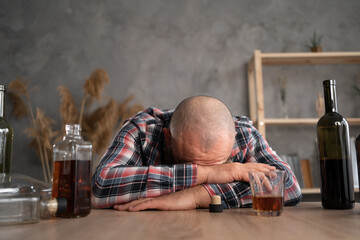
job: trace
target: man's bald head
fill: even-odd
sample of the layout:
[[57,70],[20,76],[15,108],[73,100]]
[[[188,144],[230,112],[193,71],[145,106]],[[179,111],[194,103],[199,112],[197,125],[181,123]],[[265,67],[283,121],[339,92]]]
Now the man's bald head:
[[196,97],[191,97],[184,100],[178,105],[173,114],[170,124],[170,130],[172,138],[176,139],[188,137],[190,134],[192,138],[196,138],[201,145],[201,149],[205,152],[214,146],[214,144],[218,144],[219,140],[224,140],[231,139],[232,145],[235,134],[235,130],[234,121],[228,107],[222,102],[216,98],[205,96],[194,96]]

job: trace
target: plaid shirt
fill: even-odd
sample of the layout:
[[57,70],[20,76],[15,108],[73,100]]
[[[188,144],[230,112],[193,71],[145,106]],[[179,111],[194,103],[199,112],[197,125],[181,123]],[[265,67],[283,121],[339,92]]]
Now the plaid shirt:
[[[162,110],[151,107],[127,120],[113,141],[97,167],[92,180],[92,202],[95,207],[104,208],[111,207],[116,204],[124,204],[137,199],[155,197],[192,187],[197,186],[197,164],[166,164],[163,159],[163,149],[164,139],[162,129],[169,126],[173,110]],[[243,163],[250,162],[264,163],[286,171],[285,190],[285,205],[295,205],[301,201],[301,192],[297,180],[288,165],[279,158],[256,129],[252,125],[250,120],[245,117],[234,117],[235,125],[237,131],[230,161]],[[222,184],[202,184],[210,195],[221,195],[223,208],[234,208],[252,206],[250,183],[241,181]]]

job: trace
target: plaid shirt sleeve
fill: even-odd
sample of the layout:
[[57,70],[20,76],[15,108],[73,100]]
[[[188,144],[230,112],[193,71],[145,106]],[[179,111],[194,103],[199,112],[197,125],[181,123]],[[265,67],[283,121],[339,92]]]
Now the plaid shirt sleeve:
[[[267,143],[267,142],[257,130],[251,125],[249,120],[241,118],[236,121],[237,130],[236,141],[233,151],[233,156],[232,161],[243,163],[250,162],[255,162],[262,163],[274,166],[278,169],[285,170],[287,174],[285,180],[285,192],[284,197],[285,205],[296,205],[301,201],[302,197],[300,187],[294,174],[287,163],[283,162]],[[220,195],[222,198],[222,203],[224,208],[229,208],[248,207],[252,205],[251,190],[248,182],[232,182],[234,183],[220,184],[202,184],[211,195]]]
[[[141,136],[145,132],[140,129],[144,127],[128,121],[119,132],[98,166],[93,176],[92,183],[92,203],[95,207],[102,208],[109,208],[116,204],[123,204],[142,198],[155,197],[187,188],[195,186],[197,178],[197,165],[193,164],[157,165],[153,163],[159,156],[155,147],[157,141],[150,141],[148,136]],[[152,131],[158,131],[155,127]],[[149,131],[149,126],[145,127]]]

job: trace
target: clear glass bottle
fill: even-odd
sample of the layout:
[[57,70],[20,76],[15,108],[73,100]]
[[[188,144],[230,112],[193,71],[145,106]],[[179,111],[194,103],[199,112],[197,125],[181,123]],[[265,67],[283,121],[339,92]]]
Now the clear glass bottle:
[[63,197],[67,199],[67,212],[57,215],[61,217],[82,217],[88,215],[91,209],[91,181],[90,183],[91,173],[92,145],[90,142],[84,141],[81,135],[81,126],[78,124],[69,124],[65,126],[66,134],[63,139],[63,140],[53,145],[53,159],[54,163],[52,197]]
[[10,174],[0,173],[0,225],[31,223],[37,222],[41,219],[53,218],[58,213],[60,213],[66,210],[66,199],[62,198],[57,198],[53,199],[51,195],[51,184],[37,180],[28,176],[19,174]]
[[336,80],[323,80],[325,107],[325,114],[319,120],[317,124],[317,129],[319,157],[321,176],[321,188],[322,204],[324,208],[333,209],[349,209],[353,208],[355,204],[353,179],[351,161],[350,147],[349,128],[346,119],[337,112],[336,84]]
[[11,126],[5,119],[5,93],[6,89],[4,85],[0,85],[0,173],[10,173],[11,167],[12,150],[13,138],[13,130]]

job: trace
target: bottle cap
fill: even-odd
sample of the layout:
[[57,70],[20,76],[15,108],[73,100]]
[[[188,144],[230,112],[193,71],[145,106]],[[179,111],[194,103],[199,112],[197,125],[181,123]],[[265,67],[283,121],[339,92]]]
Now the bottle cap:
[[67,208],[67,199],[62,197],[58,197],[57,199],[56,197],[57,202],[57,206],[58,204],[56,214],[60,214],[66,212]]
[[54,215],[57,211],[58,207],[58,203],[56,199],[52,199],[48,201],[47,204],[47,208],[51,215]]
[[0,91],[6,91],[6,89],[5,85],[1,84],[0,85]]
[[211,202],[209,206],[209,211],[212,212],[222,212],[223,210],[221,202],[221,197],[218,195],[213,195],[215,196],[211,196]]
[[327,79],[329,80],[324,80],[323,82],[323,86],[337,85],[336,84],[336,80],[332,79]]
[[82,128],[80,124],[66,124],[65,127],[65,131],[67,135],[80,135]]

